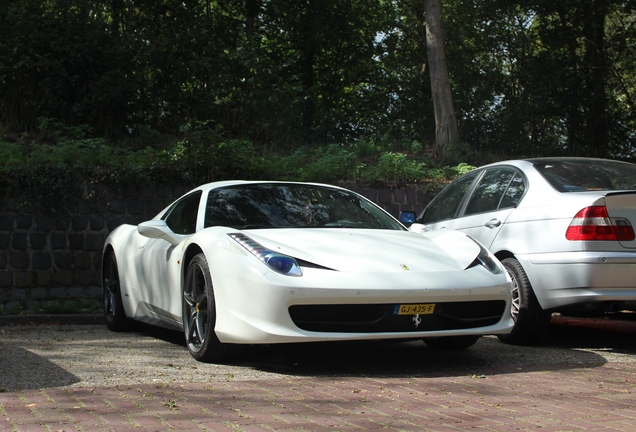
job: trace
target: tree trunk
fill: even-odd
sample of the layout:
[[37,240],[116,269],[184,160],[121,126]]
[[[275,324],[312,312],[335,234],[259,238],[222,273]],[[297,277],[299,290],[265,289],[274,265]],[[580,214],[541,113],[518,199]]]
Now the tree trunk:
[[443,158],[450,144],[459,138],[456,114],[454,108],[446,61],[441,13],[441,0],[425,0],[426,33],[429,68],[436,126],[436,144],[432,155],[437,158]]
[[608,5],[606,0],[599,0],[592,3],[592,7],[589,8],[589,15],[583,29],[585,44],[585,59],[588,70],[586,77],[586,87],[587,97],[585,111],[587,126],[585,144],[585,155],[592,157],[608,157],[609,121],[607,111],[608,104],[605,87],[607,76],[607,64],[604,44],[605,34],[605,21],[608,11]]
[[314,66],[317,49],[316,47],[317,43],[315,35],[315,18],[313,15],[313,1],[308,0],[305,2],[305,8],[301,24],[301,44],[302,42],[300,57],[301,78],[303,83],[305,96],[301,116],[305,144],[311,144],[312,140],[312,129],[314,121],[315,108],[314,89],[315,80],[314,77]]
[[245,22],[246,32],[246,38],[250,41],[252,41],[254,37],[256,23],[260,12],[261,6],[261,0],[246,0],[245,4],[246,12],[246,18]]

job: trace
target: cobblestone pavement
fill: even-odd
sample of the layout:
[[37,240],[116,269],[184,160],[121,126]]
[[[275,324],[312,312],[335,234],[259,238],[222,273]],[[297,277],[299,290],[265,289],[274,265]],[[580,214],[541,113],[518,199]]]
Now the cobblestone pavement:
[[600,367],[565,370],[517,371],[501,371],[471,376],[438,376],[407,378],[358,377],[338,378],[302,378],[160,385],[121,386],[112,388],[84,388],[56,389],[0,394],[2,409],[0,429],[25,431],[92,430],[130,431],[139,429],[193,431],[232,431],[299,430],[317,431],[396,430],[477,430],[628,431],[636,429],[636,369],[631,365],[605,365]]
[[[550,339],[539,347],[515,347],[502,344],[494,337],[485,337],[470,349],[459,352],[432,351],[419,342],[396,344],[332,344],[252,348],[234,365],[206,365],[194,362],[177,338],[155,330],[121,334],[107,333],[102,326],[71,326],[0,328],[0,385],[11,391],[0,392],[0,430],[31,431],[166,431],[254,431],[277,430],[332,431],[390,430],[409,431],[507,430],[576,431],[636,431],[636,333],[556,325],[552,325]],[[8,389],[7,369],[14,375],[26,370],[40,386]],[[46,368],[53,377],[40,380],[36,375]]]

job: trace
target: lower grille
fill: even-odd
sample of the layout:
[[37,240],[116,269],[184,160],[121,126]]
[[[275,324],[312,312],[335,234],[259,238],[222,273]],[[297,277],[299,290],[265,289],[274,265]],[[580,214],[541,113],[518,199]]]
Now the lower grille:
[[436,303],[434,314],[419,315],[416,320],[413,315],[394,315],[396,304],[309,305],[294,305],[289,308],[290,316],[296,326],[303,330],[321,332],[377,333],[384,332],[415,332],[474,328],[492,325],[500,321],[505,311],[505,301],[501,300],[491,301],[459,302]]

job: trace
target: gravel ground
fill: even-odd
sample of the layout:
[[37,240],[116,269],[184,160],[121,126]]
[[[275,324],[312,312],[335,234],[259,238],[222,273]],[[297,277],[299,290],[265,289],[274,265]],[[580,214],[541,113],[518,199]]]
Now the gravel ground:
[[[111,386],[134,383],[194,382],[204,380],[230,380],[239,367],[198,363],[191,358],[186,348],[176,336],[182,335],[151,328],[148,332],[112,333],[103,325],[42,325],[35,326],[0,327],[0,387],[10,391],[64,386],[73,387]],[[240,376],[245,379],[266,377],[271,374],[255,371],[241,370]]]
[[461,375],[479,374],[486,370],[538,370],[544,368],[573,368],[611,363],[636,363],[636,334],[630,334],[552,325],[549,339],[539,346],[525,347],[505,345],[495,337],[485,337],[468,350],[447,352],[430,349],[420,341],[402,343],[372,342],[281,345],[247,347],[236,361],[227,365],[205,364],[193,360],[184,345],[181,333],[143,326],[136,331],[127,333],[111,333],[104,325],[21,325],[0,327],[0,391],[11,391],[60,387],[89,387],[163,383],[213,382],[310,376],[376,376],[395,377],[456,374]]

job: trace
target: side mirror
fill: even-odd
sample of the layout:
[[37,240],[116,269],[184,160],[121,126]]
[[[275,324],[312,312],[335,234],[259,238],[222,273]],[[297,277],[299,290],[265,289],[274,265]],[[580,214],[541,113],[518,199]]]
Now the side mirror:
[[416,218],[415,212],[411,211],[401,211],[399,215],[399,219],[404,225],[408,227],[415,222],[415,218]]
[[137,228],[139,233],[144,236],[149,238],[160,239],[166,240],[174,246],[178,245],[181,241],[181,237],[174,233],[167,225],[164,220],[151,220],[139,224]]
[[409,228],[410,232],[421,233],[428,232],[432,230],[430,226],[423,225],[418,223],[413,223]]

